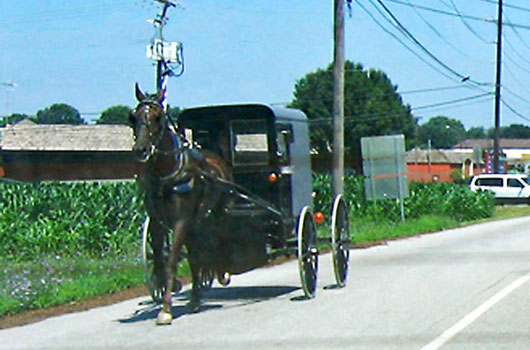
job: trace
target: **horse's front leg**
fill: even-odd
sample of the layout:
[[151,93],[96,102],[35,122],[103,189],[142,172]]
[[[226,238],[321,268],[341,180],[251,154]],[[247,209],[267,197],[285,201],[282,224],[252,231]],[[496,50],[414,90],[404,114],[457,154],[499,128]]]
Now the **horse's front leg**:
[[174,225],[173,232],[173,238],[170,251],[168,262],[166,269],[166,278],[167,286],[164,298],[162,309],[158,314],[156,323],[159,325],[167,325],[171,324],[172,320],[171,305],[172,307],[172,292],[175,287],[175,278],[177,274],[177,267],[179,255],[181,251],[185,235],[185,228],[184,221],[180,220]]

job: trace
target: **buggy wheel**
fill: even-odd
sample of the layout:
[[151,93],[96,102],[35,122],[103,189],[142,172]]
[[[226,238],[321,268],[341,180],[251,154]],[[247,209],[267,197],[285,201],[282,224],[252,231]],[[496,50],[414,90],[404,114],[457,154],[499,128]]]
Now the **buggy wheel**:
[[162,303],[166,290],[166,280],[164,275],[167,263],[169,246],[169,242],[165,239],[164,240],[163,248],[161,254],[163,254],[162,259],[164,265],[160,272],[155,269],[155,253],[152,247],[152,239],[149,227],[150,220],[148,216],[144,223],[142,235],[142,257],[145,277],[147,286],[152,299],[156,303]]
[[199,272],[199,289],[203,291],[207,291],[207,290],[211,289],[213,283],[214,277],[214,272],[211,270],[205,267],[201,267],[200,271]]
[[348,209],[342,195],[340,193],[335,199],[333,203],[331,219],[331,225],[332,259],[336,283],[340,287],[345,287],[348,272],[349,260],[350,228],[349,229]]
[[311,210],[308,206],[305,206],[300,213],[298,218],[297,225],[298,251],[298,258],[301,283],[304,293],[307,298],[313,298],[316,292],[317,286],[318,260],[317,237],[313,216]]

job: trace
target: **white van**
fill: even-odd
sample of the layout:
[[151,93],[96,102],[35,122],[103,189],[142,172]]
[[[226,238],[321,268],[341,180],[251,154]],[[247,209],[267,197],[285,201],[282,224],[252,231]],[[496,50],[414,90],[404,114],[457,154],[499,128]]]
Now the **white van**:
[[492,191],[498,203],[525,203],[530,204],[530,176],[523,174],[480,174],[472,177],[469,184],[469,188],[473,191],[477,191],[478,189]]

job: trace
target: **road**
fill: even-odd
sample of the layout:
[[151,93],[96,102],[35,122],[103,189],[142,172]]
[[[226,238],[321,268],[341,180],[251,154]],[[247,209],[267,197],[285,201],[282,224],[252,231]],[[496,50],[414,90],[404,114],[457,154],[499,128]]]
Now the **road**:
[[319,288],[315,299],[303,300],[298,278],[297,262],[291,262],[233,277],[232,283],[227,289],[216,285],[205,297],[202,312],[187,314],[185,304],[186,291],[176,296],[173,311],[177,317],[170,326],[154,326],[158,308],[143,297],[110,306],[53,318],[34,324],[0,331],[0,349],[189,349],[416,349],[420,350],[453,349],[530,349],[530,217],[476,225],[392,242],[386,245],[351,251],[349,280],[346,288],[334,289],[329,255],[320,255]]

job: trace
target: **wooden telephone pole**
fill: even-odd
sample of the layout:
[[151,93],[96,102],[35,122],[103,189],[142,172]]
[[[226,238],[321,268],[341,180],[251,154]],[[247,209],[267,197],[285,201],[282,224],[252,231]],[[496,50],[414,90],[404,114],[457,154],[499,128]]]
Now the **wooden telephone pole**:
[[500,173],[499,150],[500,147],[499,142],[500,116],[501,94],[501,70],[502,48],[501,44],[502,42],[502,6],[503,8],[502,0],[498,0],[498,20],[497,43],[496,70],[495,97],[495,118],[494,141],[493,164],[493,173]]
[[336,196],[344,192],[344,59],[344,10],[345,0],[334,0],[334,53],[333,76],[333,108],[332,112],[333,118],[333,147],[332,166],[333,194]]

